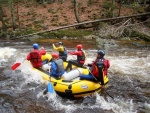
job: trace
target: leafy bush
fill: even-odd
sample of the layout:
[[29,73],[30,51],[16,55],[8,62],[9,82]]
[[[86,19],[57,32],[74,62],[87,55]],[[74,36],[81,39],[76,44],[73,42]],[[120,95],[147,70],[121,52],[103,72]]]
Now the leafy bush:
[[45,37],[57,38],[55,37],[59,38],[63,38],[65,36],[70,37],[74,37],[83,38],[81,37],[86,36],[92,34],[92,31],[88,30],[78,30],[72,29],[69,29],[65,30],[53,31],[41,34],[44,38]]

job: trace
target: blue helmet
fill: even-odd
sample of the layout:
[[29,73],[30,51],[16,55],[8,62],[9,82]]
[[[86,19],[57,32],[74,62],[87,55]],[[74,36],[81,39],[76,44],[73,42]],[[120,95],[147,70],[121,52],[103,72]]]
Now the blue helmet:
[[34,43],[33,46],[34,49],[38,49],[38,44],[36,43]]
[[63,45],[63,43],[62,42],[58,42],[58,45]]
[[103,57],[105,55],[105,51],[103,50],[98,50],[97,53]]

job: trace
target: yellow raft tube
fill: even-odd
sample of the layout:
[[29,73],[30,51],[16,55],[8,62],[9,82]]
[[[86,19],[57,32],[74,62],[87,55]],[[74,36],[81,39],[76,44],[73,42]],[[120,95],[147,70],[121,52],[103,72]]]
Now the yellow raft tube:
[[[99,81],[99,83],[87,80],[80,80],[80,74],[88,74],[89,72],[90,71],[86,68],[78,68],[74,66],[75,70],[74,68],[72,71],[65,73],[65,75],[61,75],[63,76],[59,79],[55,79],[57,78],[51,77],[49,76],[49,72],[45,70],[41,69],[37,69],[41,74],[45,80],[47,80],[52,83],[54,89],[57,94],[62,97],[67,98],[72,98],[76,99],[77,98],[81,98],[85,96],[91,95],[95,92],[100,92],[101,90],[101,86]],[[109,80],[107,76],[105,76],[104,79],[105,86],[106,86]],[[49,54],[47,54],[43,56],[43,60],[48,57],[50,59],[51,59],[51,55]],[[67,63],[68,62],[64,62],[64,67],[66,67]]]

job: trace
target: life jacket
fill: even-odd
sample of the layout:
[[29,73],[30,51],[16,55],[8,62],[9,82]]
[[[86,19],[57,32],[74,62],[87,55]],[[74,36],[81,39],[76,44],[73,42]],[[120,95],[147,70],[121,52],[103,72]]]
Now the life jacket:
[[41,57],[38,51],[34,51],[30,52],[31,61],[30,59],[31,63],[37,63],[42,62]]
[[104,70],[104,75],[107,75],[108,68],[110,67],[110,64],[109,60],[105,59],[104,60],[104,68],[103,72]]
[[61,59],[57,59],[59,60],[54,60],[55,64],[56,62],[57,68],[57,73],[62,73],[64,70],[63,60]]
[[100,75],[100,68],[102,70],[104,66],[103,65],[103,60],[95,60],[97,61],[93,63],[92,66],[92,73],[97,79]]
[[59,56],[67,56],[68,53],[66,48],[64,46],[64,51],[63,52],[59,51]]
[[82,55],[82,56],[77,55],[77,61],[85,61],[85,54],[81,49]]
[[[102,75],[105,76],[107,75],[107,71],[110,66],[109,60],[103,59],[97,59],[96,62],[95,61],[92,65],[92,73],[95,77],[99,77],[100,74],[104,74]],[[102,71],[104,72],[101,72]]]

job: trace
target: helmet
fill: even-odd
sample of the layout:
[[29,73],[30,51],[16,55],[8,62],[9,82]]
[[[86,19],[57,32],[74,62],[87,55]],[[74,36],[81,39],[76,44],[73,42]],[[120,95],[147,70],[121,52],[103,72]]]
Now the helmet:
[[58,45],[63,45],[63,43],[62,42],[58,42]]
[[52,53],[52,58],[56,58],[55,59],[59,58],[58,54],[56,53]]
[[34,49],[38,49],[38,44],[36,43],[34,43],[33,46]]
[[105,55],[105,51],[101,50],[98,50],[97,53],[102,56],[104,56]]
[[76,47],[76,48],[81,49],[82,49],[82,45],[80,44],[79,43]]

